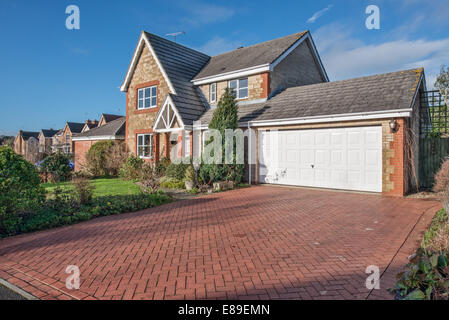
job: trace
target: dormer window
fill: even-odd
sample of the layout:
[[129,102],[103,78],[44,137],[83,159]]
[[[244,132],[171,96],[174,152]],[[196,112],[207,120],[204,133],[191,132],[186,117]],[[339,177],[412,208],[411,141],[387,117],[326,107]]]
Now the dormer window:
[[157,106],[157,86],[153,86],[149,87],[138,89],[138,109],[144,109],[153,108]]
[[210,83],[210,103],[215,103],[217,98],[217,90],[216,83],[212,83],[211,85]]
[[248,98],[248,78],[244,78],[240,79],[234,80],[229,81],[229,88],[233,89],[234,96],[238,99],[244,99]]

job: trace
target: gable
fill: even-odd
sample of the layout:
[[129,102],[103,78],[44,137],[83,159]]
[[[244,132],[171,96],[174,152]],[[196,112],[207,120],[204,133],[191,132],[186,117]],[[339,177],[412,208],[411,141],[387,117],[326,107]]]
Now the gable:
[[153,127],[154,131],[159,132],[170,132],[174,131],[178,129],[183,129],[184,125],[181,117],[180,116],[178,111],[174,105],[173,101],[169,95],[166,100],[163,106],[159,112]]

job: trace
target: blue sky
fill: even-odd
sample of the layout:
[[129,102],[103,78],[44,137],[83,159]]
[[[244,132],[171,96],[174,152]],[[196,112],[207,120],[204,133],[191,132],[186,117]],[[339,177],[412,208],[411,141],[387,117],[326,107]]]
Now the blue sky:
[[[449,65],[449,0],[392,0],[286,1],[276,3],[272,1],[229,1],[215,2],[199,0],[128,1],[72,0],[20,1],[0,0],[0,134],[15,134],[20,129],[37,131],[42,128],[62,128],[66,121],[82,122],[86,119],[98,118],[102,112],[125,114],[125,94],[118,90],[142,29],[160,35],[183,30],[187,33],[178,38],[178,42],[212,55],[308,29],[310,29],[331,80],[336,80],[421,66],[425,67],[429,87],[433,83],[441,64]],[[365,8],[372,3],[380,7],[381,30],[368,30],[365,26]],[[66,6],[76,4],[81,10],[81,30],[69,30],[65,28]]]

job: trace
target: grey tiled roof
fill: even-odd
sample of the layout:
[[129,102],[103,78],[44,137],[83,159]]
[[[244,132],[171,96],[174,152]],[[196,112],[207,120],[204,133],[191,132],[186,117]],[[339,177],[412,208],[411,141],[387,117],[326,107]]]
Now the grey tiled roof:
[[67,124],[72,134],[80,133],[84,127],[85,123],[81,123],[67,122]]
[[22,131],[21,132],[22,138],[26,141],[32,137],[36,138],[37,140],[39,136],[39,132]]
[[236,50],[218,55],[212,57],[208,63],[194,78],[194,80],[229,72],[271,63],[273,62],[286,51],[296,42],[301,38],[308,33],[308,31],[293,34],[280,38],[253,45],[248,47],[244,47]]
[[[289,88],[263,103],[239,106],[239,122],[266,120],[275,120],[319,116],[328,116],[344,114],[409,109],[412,103],[423,69],[414,69],[359,78]],[[210,109],[199,119],[203,125],[208,125],[215,109]]]
[[182,118],[184,124],[191,125],[193,120],[196,120],[205,110],[205,106],[197,90],[190,81],[204,66],[208,61],[210,57],[204,54],[150,33],[146,34],[156,54],[172,84],[176,92],[176,95],[171,95],[172,99]]
[[114,136],[117,138],[124,138],[125,134],[126,117],[122,117],[115,120],[111,121],[104,125],[100,127],[96,127],[82,133],[76,135],[75,140],[76,138],[91,137],[89,138],[104,136]]
[[48,129],[42,129],[41,131],[44,137],[49,138],[53,137],[54,135],[58,133],[58,130]]
[[105,120],[107,122],[109,122],[117,119],[123,117],[122,115],[107,114],[103,113],[102,116]]

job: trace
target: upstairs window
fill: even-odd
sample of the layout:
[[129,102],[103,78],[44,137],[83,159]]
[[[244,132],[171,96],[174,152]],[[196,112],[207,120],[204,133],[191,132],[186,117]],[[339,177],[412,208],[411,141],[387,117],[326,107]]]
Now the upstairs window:
[[212,83],[210,86],[210,103],[212,103],[216,102],[217,96],[216,83]]
[[152,158],[153,150],[153,135],[151,134],[140,134],[138,135],[137,136],[137,152],[139,157],[142,158]]
[[156,107],[157,103],[157,86],[152,86],[150,87],[149,87],[138,89],[138,109],[145,109],[152,108]]
[[234,96],[238,99],[243,99],[248,98],[248,78],[241,78],[243,79],[233,80],[229,81],[229,88],[233,89]]

